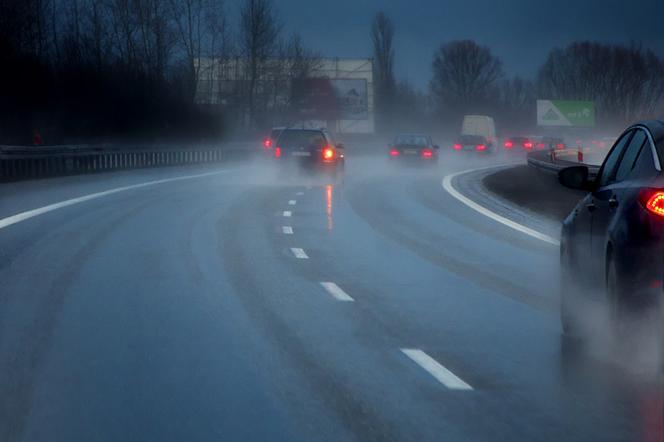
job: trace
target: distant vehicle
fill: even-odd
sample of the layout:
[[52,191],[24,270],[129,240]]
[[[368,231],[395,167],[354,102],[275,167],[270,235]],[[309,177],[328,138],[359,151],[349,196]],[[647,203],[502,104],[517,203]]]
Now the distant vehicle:
[[456,151],[472,151],[485,153],[490,151],[493,148],[486,136],[480,135],[461,135],[453,145],[453,149]]
[[508,138],[504,141],[504,145],[505,149],[514,149],[533,150],[535,146],[535,141],[530,137],[518,136]]
[[345,149],[343,144],[339,143],[335,143],[330,133],[323,129],[318,130],[308,129],[293,129],[289,128],[282,130],[277,139],[273,151],[273,157],[281,163],[295,163],[302,167],[336,172],[344,167],[345,159]]
[[269,151],[273,148],[276,141],[279,137],[281,133],[285,128],[286,127],[273,127],[270,132],[269,136],[265,137],[263,141],[263,147],[264,149]]
[[[664,173],[661,168],[664,155],[664,121],[651,121],[630,126],[619,138],[610,151],[594,180],[589,179],[587,166],[577,166],[564,169],[559,173],[559,180],[565,186],[589,191],[563,223],[560,251],[562,272],[561,313],[562,326],[565,333],[576,334],[586,318],[583,309],[578,307],[581,296],[591,296],[608,305],[611,319],[615,321],[613,325],[622,325],[624,319],[636,312],[647,312],[662,301],[662,285],[664,273]],[[572,290],[578,285],[581,290]]]
[[466,115],[463,120],[461,135],[474,135],[486,137],[487,150],[492,150],[495,146],[497,138],[496,137],[496,132],[494,120],[490,116],[472,115]]
[[558,137],[544,136],[540,138],[535,142],[535,148],[540,150],[544,149],[547,150],[563,150],[567,147],[563,139]]
[[420,134],[399,134],[389,146],[389,157],[394,160],[400,159],[411,160],[422,160],[431,163],[436,163],[438,160],[438,154],[439,146],[435,144],[429,136]]

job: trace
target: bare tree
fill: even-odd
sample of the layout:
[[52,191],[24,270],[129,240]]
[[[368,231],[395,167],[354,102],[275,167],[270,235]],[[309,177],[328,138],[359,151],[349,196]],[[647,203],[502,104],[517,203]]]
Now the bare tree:
[[433,78],[431,82],[431,92],[439,107],[462,112],[486,106],[487,102],[491,100],[496,83],[502,76],[502,63],[493,55],[488,47],[479,46],[475,41],[466,40],[457,41],[442,45],[435,55],[433,63]]
[[256,98],[259,79],[268,59],[275,53],[280,32],[280,25],[273,6],[270,0],[245,0],[240,12],[240,49],[246,61],[248,83],[247,98],[248,124],[250,128],[254,127],[256,115]]
[[373,47],[375,76],[376,100],[376,105],[379,117],[382,119],[385,127],[389,127],[391,120],[391,112],[396,91],[396,83],[393,70],[395,53],[393,46],[395,31],[392,21],[383,11],[379,11],[375,16],[372,24],[371,33]]

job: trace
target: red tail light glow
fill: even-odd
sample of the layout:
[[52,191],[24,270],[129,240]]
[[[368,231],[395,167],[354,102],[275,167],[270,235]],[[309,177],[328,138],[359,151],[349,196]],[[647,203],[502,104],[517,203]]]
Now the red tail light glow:
[[557,143],[559,144],[555,144],[557,145],[555,146],[557,150],[564,150],[565,148],[565,144],[561,143]]
[[392,148],[389,153],[391,155],[389,156],[395,157],[399,156],[400,153],[399,152],[396,148]]
[[540,142],[541,143],[537,143],[536,147],[539,149],[543,149],[545,148],[545,144]]
[[463,146],[461,144],[457,143],[456,142],[453,146],[453,149],[456,150],[462,150]]
[[430,149],[423,149],[421,152],[422,157],[427,158],[432,158],[433,156],[433,151]]
[[282,150],[278,145],[274,150],[274,155],[276,158],[280,158],[282,155]]
[[486,145],[482,144],[478,144],[477,146],[476,144],[476,148],[475,146],[476,151],[485,151],[486,149]]
[[509,149],[513,148],[513,142],[508,140],[509,141],[505,141],[504,146],[505,148]]
[[322,152],[323,158],[323,160],[328,161],[332,161],[335,157],[335,151],[331,146],[330,148],[329,146],[324,148]]
[[528,141],[523,143],[523,147],[526,149],[532,149],[533,147],[533,142]]
[[650,212],[661,217],[664,217],[664,191],[656,189],[645,189],[640,192],[639,199],[644,208]]
[[264,148],[268,149],[272,147],[272,139],[268,138],[266,138],[265,140],[264,138],[263,144]]

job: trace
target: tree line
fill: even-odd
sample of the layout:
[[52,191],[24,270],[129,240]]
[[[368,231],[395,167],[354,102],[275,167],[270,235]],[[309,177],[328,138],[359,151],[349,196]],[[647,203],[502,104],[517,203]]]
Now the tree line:
[[628,46],[593,42],[574,42],[563,48],[552,48],[534,80],[506,77],[502,61],[489,49],[471,40],[453,41],[442,44],[433,56],[432,73],[428,94],[421,94],[414,102],[413,97],[418,95],[406,84],[400,84],[393,78],[395,26],[382,11],[374,17],[371,34],[376,70],[376,87],[377,123],[379,128],[396,128],[423,121],[434,127],[458,130],[462,116],[468,114],[480,114],[493,115],[500,127],[515,131],[530,130],[535,126],[536,99],[587,100],[595,102],[599,129],[621,127],[638,120],[664,116],[664,60],[651,51],[635,45]]

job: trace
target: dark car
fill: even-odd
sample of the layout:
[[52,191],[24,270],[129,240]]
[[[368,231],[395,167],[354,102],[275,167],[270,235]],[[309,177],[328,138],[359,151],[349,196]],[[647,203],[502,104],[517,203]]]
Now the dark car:
[[268,151],[269,151],[273,148],[276,141],[279,137],[281,133],[285,128],[283,127],[273,127],[269,135],[263,139],[263,148]]
[[345,160],[345,152],[344,145],[340,143],[335,143],[331,135],[326,130],[302,129],[293,129],[289,128],[282,131],[276,141],[273,151],[273,157],[283,163],[293,163],[306,168],[316,168],[324,170],[331,170],[336,171],[343,168]]
[[532,150],[535,146],[535,142],[532,137],[516,136],[505,139],[504,144],[504,148],[509,150],[514,149]]
[[435,144],[429,136],[420,134],[399,134],[389,146],[389,157],[394,160],[398,159],[411,160],[421,160],[433,163],[437,162],[439,146]]
[[493,146],[487,138],[487,137],[480,135],[461,135],[453,145],[453,149],[457,151],[465,151],[488,152],[493,150]]
[[638,312],[652,312],[654,306],[658,306],[663,296],[662,285],[664,274],[664,174],[661,164],[664,147],[664,121],[649,121],[633,125],[621,135],[608,154],[595,179],[590,179],[587,166],[566,168],[559,172],[559,179],[564,186],[589,191],[563,223],[560,248],[562,276],[561,305],[561,318],[564,332],[575,334],[587,319],[583,309],[577,307],[587,301],[598,300],[607,306],[614,325]]

